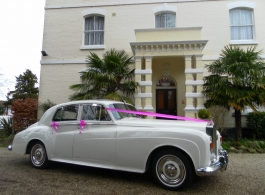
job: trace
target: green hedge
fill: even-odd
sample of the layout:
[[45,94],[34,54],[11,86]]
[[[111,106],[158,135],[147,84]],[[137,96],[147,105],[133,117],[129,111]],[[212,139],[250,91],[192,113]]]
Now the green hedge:
[[198,112],[198,117],[201,119],[209,119],[210,117],[210,111],[207,109],[200,109]]
[[265,112],[256,112],[258,113],[251,112],[253,113],[248,113],[246,117],[247,119],[247,126],[250,130],[251,137],[255,138],[256,139],[265,139]]

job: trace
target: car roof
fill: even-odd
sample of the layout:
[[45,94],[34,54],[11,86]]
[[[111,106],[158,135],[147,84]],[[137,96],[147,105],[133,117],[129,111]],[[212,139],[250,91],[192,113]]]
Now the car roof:
[[114,100],[104,99],[91,99],[89,100],[85,100],[71,101],[59,104],[56,105],[56,107],[65,105],[74,104],[79,104],[94,103],[98,103],[107,105],[115,103],[122,103],[124,102]]

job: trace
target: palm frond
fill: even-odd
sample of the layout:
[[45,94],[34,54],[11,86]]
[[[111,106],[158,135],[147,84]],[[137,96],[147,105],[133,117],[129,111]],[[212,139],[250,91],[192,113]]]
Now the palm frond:
[[259,105],[264,104],[265,78],[264,80],[265,72],[264,67],[265,63],[259,57],[262,51],[255,51],[256,47],[251,47],[246,50],[242,48],[237,46],[225,46],[221,53],[221,57],[217,60],[205,66],[211,74],[211,75],[204,77],[203,93],[207,99],[207,105],[211,105],[215,103],[218,105],[224,103],[233,107],[236,109],[241,110],[247,105],[250,105],[253,109]]
[[136,91],[139,86],[139,84],[133,81],[134,71],[130,69],[130,66],[133,62],[132,58],[123,50],[110,49],[103,54],[102,59],[96,54],[91,52],[87,59],[87,70],[80,72],[80,76],[82,81],[82,84],[71,85],[70,88],[76,92],[70,96],[70,99],[87,99],[92,97],[95,98],[101,98],[108,94],[118,92],[126,96],[131,95]]
[[105,99],[109,99],[119,101],[124,101],[128,103],[133,104],[130,98],[127,97],[117,93],[108,93],[110,94],[106,94],[103,98]]

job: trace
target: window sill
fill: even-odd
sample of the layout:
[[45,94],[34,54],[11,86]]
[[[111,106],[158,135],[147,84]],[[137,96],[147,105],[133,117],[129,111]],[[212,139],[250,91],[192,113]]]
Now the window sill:
[[230,44],[235,45],[256,45],[259,43],[257,41],[253,40],[230,40]]
[[105,45],[87,45],[85,46],[81,46],[80,48],[81,50],[94,49],[105,49]]

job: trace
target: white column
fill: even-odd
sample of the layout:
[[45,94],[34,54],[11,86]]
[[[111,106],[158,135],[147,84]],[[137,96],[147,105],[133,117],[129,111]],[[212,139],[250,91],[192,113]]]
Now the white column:
[[[146,97],[145,100],[144,110],[151,111],[153,111],[152,100],[152,73],[150,74],[145,74],[145,93],[150,94],[151,94],[151,97]],[[152,70],[152,61],[153,57],[151,56],[145,56],[145,69],[148,70]]]
[[[195,55],[196,59],[196,69],[203,69],[202,56],[204,55],[200,54],[196,54],[198,55]],[[204,105],[204,97],[198,97],[197,100],[197,106],[196,108],[197,110],[205,108]],[[197,73],[196,80],[199,81],[203,81],[203,72],[201,73]],[[197,93],[201,93],[203,89],[203,86],[201,85],[197,85]]]
[[[185,116],[188,117],[194,117],[195,115],[194,110],[195,112],[195,108],[193,104],[193,97],[187,96],[187,94],[193,93],[192,90],[192,86],[186,84],[186,96],[185,94],[186,100],[186,106],[184,110],[185,110]],[[192,68],[192,55],[184,55],[185,63],[185,70],[188,70]],[[186,81],[190,81],[193,80],[193,76],[192,74],[185,71],[186,76]]]
[[[141,74],[139,72],[141,71],[142,63],[142,56],[136,56],[134,57],[135,61],[135,81],[139,83],[141,82]],[[137,93],[136,93],[134,97],[135,97],[135,105],[136,109],[141,110],[142,110],[142,106],[141,97],[138,96],[138,95],[141,91],[141,89],[139,88]]]

